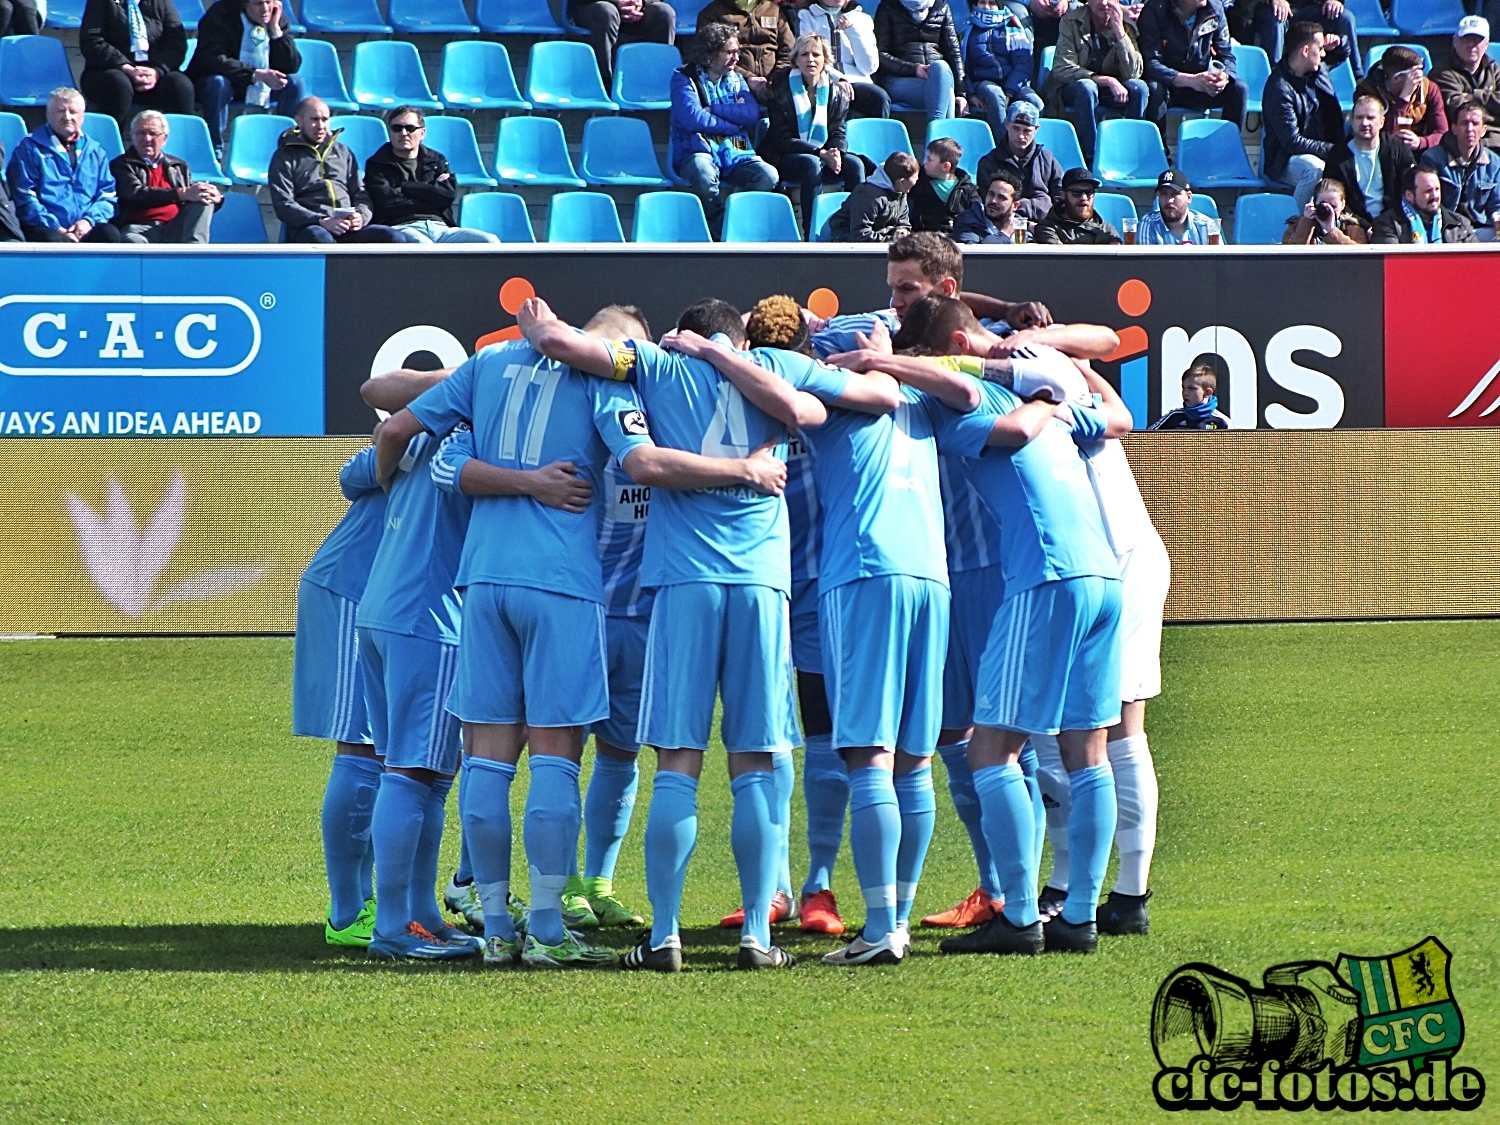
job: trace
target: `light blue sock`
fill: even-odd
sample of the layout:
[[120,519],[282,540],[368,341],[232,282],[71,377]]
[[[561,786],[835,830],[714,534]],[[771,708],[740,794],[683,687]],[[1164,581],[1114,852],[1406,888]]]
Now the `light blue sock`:
[[999,880],[981,824],[982,810],[974,790],[973,777],[967,758],[968,739],[937,748],[946,768],[950,795],[956,812],[968,834],[978,869],[979,887],[992,899],[999,899],[1001,895]]
[[897,895],[896,904],[897,925],[908,922],[932,836],[936,817],[936,802],[931,769],[930,765],[893,778],[900,815],[901,834],[896,866]]
[[426,785],[400,774],[387,774],[382,781],[372,815],[371,830],[374,843],[377,883],[376,933],[387,938],[397,938],[405,933],[410,921],[410,894],[415,856],[418,849],[429,793]]
[[460,813],[465,837],[469,842],[475,887],[484,911],[485,936],[513,942],[516,934],[506,903],[510,887],[513,838],[510,799],[511,786],[517,771],[514,765],[482,758],[471,758],[460,797]]
[[1020,756],[1019,761],[1033,810],[1035,829],[1035,841],[1033,869],[1039,872],[1042,852],[1046,837],[1046,811],[1043,801],[1039,778],[1039,755],[1029,740]]
[[695,847],[698,828],[697,803],[698,781],[684,774],[658,769],[654,776],[652,797],[645,834],[645,850],[647,889],[653,912],[652,948],[661,948],[668,940],[679,941],[679,914],[688,863]]
[[532,754],[529,758],[531,775],[523,829],[532,893],[530,932],[544,945],[558,945],[566,939],[566,933],[562,919],[561,901],[572,865],[576,864],[577,834],[581,813],[578,780],[581,771],[579,765],[559,756]]
[[331,904],[328,919],[335,929],[342,929],[352,924],[368,897],[363,883],[368,876],[367,857],[370,851],[371,819],[380,783],[382,767],[378,760],[351,754],[335,754],[329,776],[321,814],[323,844]]
[[584,808],[585,834],[585,857],[583,875],[589,878],[613,878],[621,845],[630,825],[638,790],[639,769],[636,759],[622,760],[597,754]]
[[781,847],[781,832],[776,822],[777,786],[773,771],[757,771],[740,775],[731,782],[733,801],[731,841],[739,876],[744,914],[742,938],[752,938],[763,950],[771,947],[769,914],[771,901],[774,894]]
[[780,832],[776,881],[776,889],[784,892],[790,897],[793,893],[789,861],[792,798],[795,790],[795,772],[793,755],[789,752],[773,754],[773,771],[776,801],[774,810],[776,826]]
[[1110,765],[1106,763],[1068,773],[1072,794],[1072,808],[1067,822],[1070,856],[1070,887],[1062,913],[1064,920],[1075,925],[1094,920],[1117,822],[1117,799],[1113,775]]
[[446,819],[446,801],[453,784],[453,778],[438,777],[429,788],[429,796],[424,808],[424,820],[414,861],[409,894],[411,918],[436,935],[446,923],[436,902],[435,891],[439,868],[441,843]]
[[831,735],[816,735],[807,737],[804,760],[803,779],[809,853],[809,873],[801,893],[807,895],[829,889],[839,849],[843,839],[846,808],[849,800],[849,781],[845,765],[831,745]]
[[374,883],[374,854],[373,839],[367,841],[365,851],[359,866],[359,885],[362,896],[362,902],[367,902],[375,896]]
[[[461,847],[458,866],[453,877],[455,883],[460,886],[465,886],[473,882],[472,867],[468,847],[467,835],[461,831],[460,836]],[[464,755],[460,770],[460,779],[458,783],[460,787],[459,805],[462,806],[462,789],[467,783],[467,778],[470,758]]]
[[866,941],[878,942],[896,930],[897,859],[901,841],[901,818],[891,770],[870,767],[851,771],[849,775],[851,849],[867,912],[863,935]]
[[975,789],[983,810],[983,829],[1000,878],[1004,901],[1004,915],[1015,926],[1026,927],[1037,921],[1034,812],[1019,763],[981,768],[973,773]]

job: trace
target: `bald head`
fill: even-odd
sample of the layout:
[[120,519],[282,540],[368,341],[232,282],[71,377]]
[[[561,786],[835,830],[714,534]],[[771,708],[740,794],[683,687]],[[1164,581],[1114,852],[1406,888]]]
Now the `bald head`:
[[298,128],[304,139],[315,145],[321,144],[327,137],[329,133],[330,110],[326,103],[318,97],[307,97],[298,106],[295,118]]

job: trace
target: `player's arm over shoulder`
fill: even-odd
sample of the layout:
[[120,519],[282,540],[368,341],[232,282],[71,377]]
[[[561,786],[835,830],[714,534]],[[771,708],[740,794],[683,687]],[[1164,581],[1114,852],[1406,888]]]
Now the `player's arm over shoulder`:
[[348,459],[340,470],[339,479],[340,488],[344,497],[352,502],[366,493],[379,490],[377,449],[372,445],[364,448]]

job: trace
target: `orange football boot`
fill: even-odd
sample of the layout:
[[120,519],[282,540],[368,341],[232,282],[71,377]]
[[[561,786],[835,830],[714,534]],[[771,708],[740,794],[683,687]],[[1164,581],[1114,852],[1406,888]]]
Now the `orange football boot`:
[[981,889],[976,889],[971,895],[948,910],[922,919],[921,926],[931,928],[965,928],[984,924],[999,914],[1004,901],[992,899]]

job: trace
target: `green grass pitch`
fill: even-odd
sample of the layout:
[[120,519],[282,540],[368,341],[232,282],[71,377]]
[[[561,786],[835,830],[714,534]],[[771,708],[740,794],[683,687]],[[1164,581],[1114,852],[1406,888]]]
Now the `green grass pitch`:
[[[1469,1030],[1460,1059],[1500,1082],[1496,711],[1500,622],[1168,629],[1165,693],[1147,718],[1163,791],[1151,937],[1104,940],[1098,957],[943,958],[924,932],[902,967],[835,971],[815,962],[833,943],[783,932],[782,942],[806,960],[790,973],[731,973],[734,936],[713,926],[739,899],[729,845],[730,806],[723,757],[710,754],[701,793],[701,833],[683,907],[690,972],[675,978],[607,972],[555,974],[378,966],[326,949],[318,811],[330,748],[288,735],[290,640],[76,640],[0,644],[0,1122],[483,1122],[1052,1121],[1165,1119],[1151,1100],[1150,1001],[1166,972],[1199,959],[1256,981],[1270,963],[1396,952],[1433,933],[1453,951],[1452,985]],[[945,907],[974,888],[973,861],[939,780],[941,814],[917,912]],[[617,882],[626,901],[646,908],[641,850],[648,777]],[[846,849],[835,885],[847,916],[863,915]],[[806,865],[799,792],[794,831],[794,877]],[[445,873],[457,855],[451,801]],[[1470,1119],[1500,1119],[1495,1097]]]

